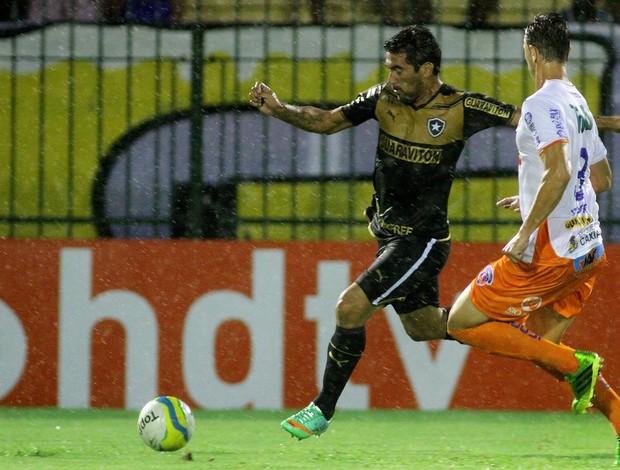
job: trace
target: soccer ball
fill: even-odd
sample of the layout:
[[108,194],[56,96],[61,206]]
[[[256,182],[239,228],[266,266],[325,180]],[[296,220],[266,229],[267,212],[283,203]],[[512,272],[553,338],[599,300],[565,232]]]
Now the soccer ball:
[[191,438],[195,425],[194,417],[189,406],[178,398],[170,396],[160,396],[148,402],[142,409],[138,418],[138,431],[143,441],[151,448],[158,451],[175,451],[185,446]]

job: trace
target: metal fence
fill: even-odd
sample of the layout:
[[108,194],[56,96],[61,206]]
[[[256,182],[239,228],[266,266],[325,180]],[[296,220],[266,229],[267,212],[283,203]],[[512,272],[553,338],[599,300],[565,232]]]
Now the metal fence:
[[[372,195],[371,177],[378,129],[373,121],[329,137],[306,133],[256,112],[246,104],[250,86],[258,79],[269,84],[284,101],[329,106],[347,103],[359,92],[385,79],[383,42],[403,24],[418,19],[428,22],[443,48],[442,80],[460,88],[478,91],[518,105],[534,89],[522,61],[522,24],[537,2],[517,2],[492,11],[485,24],[473,25],[464,2],[431,1],[431,14],[420,7],[426,2],[373,2],[325,1],[318,12],[306,1],[218,1],[154,2],[168,10],[114,11],[122,2],[42,1],[32,1],[27,14],[13,6],[0,31],[0,161],[0,236],[56,238],[159,238],[322,239],[347,240],[368,238],[362,213]],[[516,192],[516,149],[512,129],[496,128],[472,137],[463,153],[451,197],[450,218],[455,240],[505,240],[514,233],[518,216],[495,208],[495,200]],[[574,24],[570,74],[597,113],[612,114],[616,108],[615,81],[617,26],[609,20]],[[612,241],[620,236],[614,191],[601,197],[602,215]],[[616,137],[607,135],[605,139],[612,155]],[[568,2],[542,2],[558,9]]]

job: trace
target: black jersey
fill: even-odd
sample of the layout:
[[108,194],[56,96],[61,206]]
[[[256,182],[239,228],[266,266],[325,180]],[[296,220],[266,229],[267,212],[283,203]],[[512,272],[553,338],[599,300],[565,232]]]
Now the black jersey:
[[377,208],[371,227],[377,235],[420,235],[444,238],[449,235],[447,215],[448,200],[457,162],[467,139],[475,133],[490,127],[508,124],[515,111],[515,107],[484,95],[458,90],[453,87],[443,84],[435,95],[425,104],[419,107],[403,103],[381,83],[359,94],[356,99],[342,108],[345,117],[356,126],[372,118],[378,120],[380,129],[373,179]]

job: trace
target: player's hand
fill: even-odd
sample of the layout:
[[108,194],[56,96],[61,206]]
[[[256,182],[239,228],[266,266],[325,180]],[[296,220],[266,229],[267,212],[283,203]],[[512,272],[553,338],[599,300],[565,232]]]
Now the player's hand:
[[505,208],[506,209],[513,210],[516,212],[520,212],[520,208],[519,197],[517,194],[517,196],[513,196],[507,197],[502,199],[496,203],[496,206]]
[[267,85],[261,82],[256,82],[249,93],[250,101],[250,105],[258,109],[263,113],[269,115],[273,115],[275,109],[281,105],[281,104],[276,95]]
[[510,240],[505,246],[502,251],[513,263],[517,263],[522,260],[529,242],[529,237],[524,237],[518,234]]

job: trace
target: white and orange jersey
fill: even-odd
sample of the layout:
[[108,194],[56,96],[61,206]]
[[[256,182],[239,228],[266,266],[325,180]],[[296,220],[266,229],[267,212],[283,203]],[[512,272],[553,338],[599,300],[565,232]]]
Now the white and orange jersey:
[[579,91],[572,84],[559,80],[547,80],[541,89],[525,100],[522,109],[522,113],[517,129],[516,141],[519,153],[519,191],[521,215],[524,220],[530,211],[544,171],[544,165],[540,155],[547,147],[560,142],[567,142],[570,150],[571,178],[560,201],[543,224],[531,236],[523,261],[530,262],[534,259],[543,264],[561,262],[558,258],[576,259],[603,242],[598,219],[598,206],[595,193],[589,179],[591,165],[604,160],[607,152],[598,134],[597,128],[586,101]]

